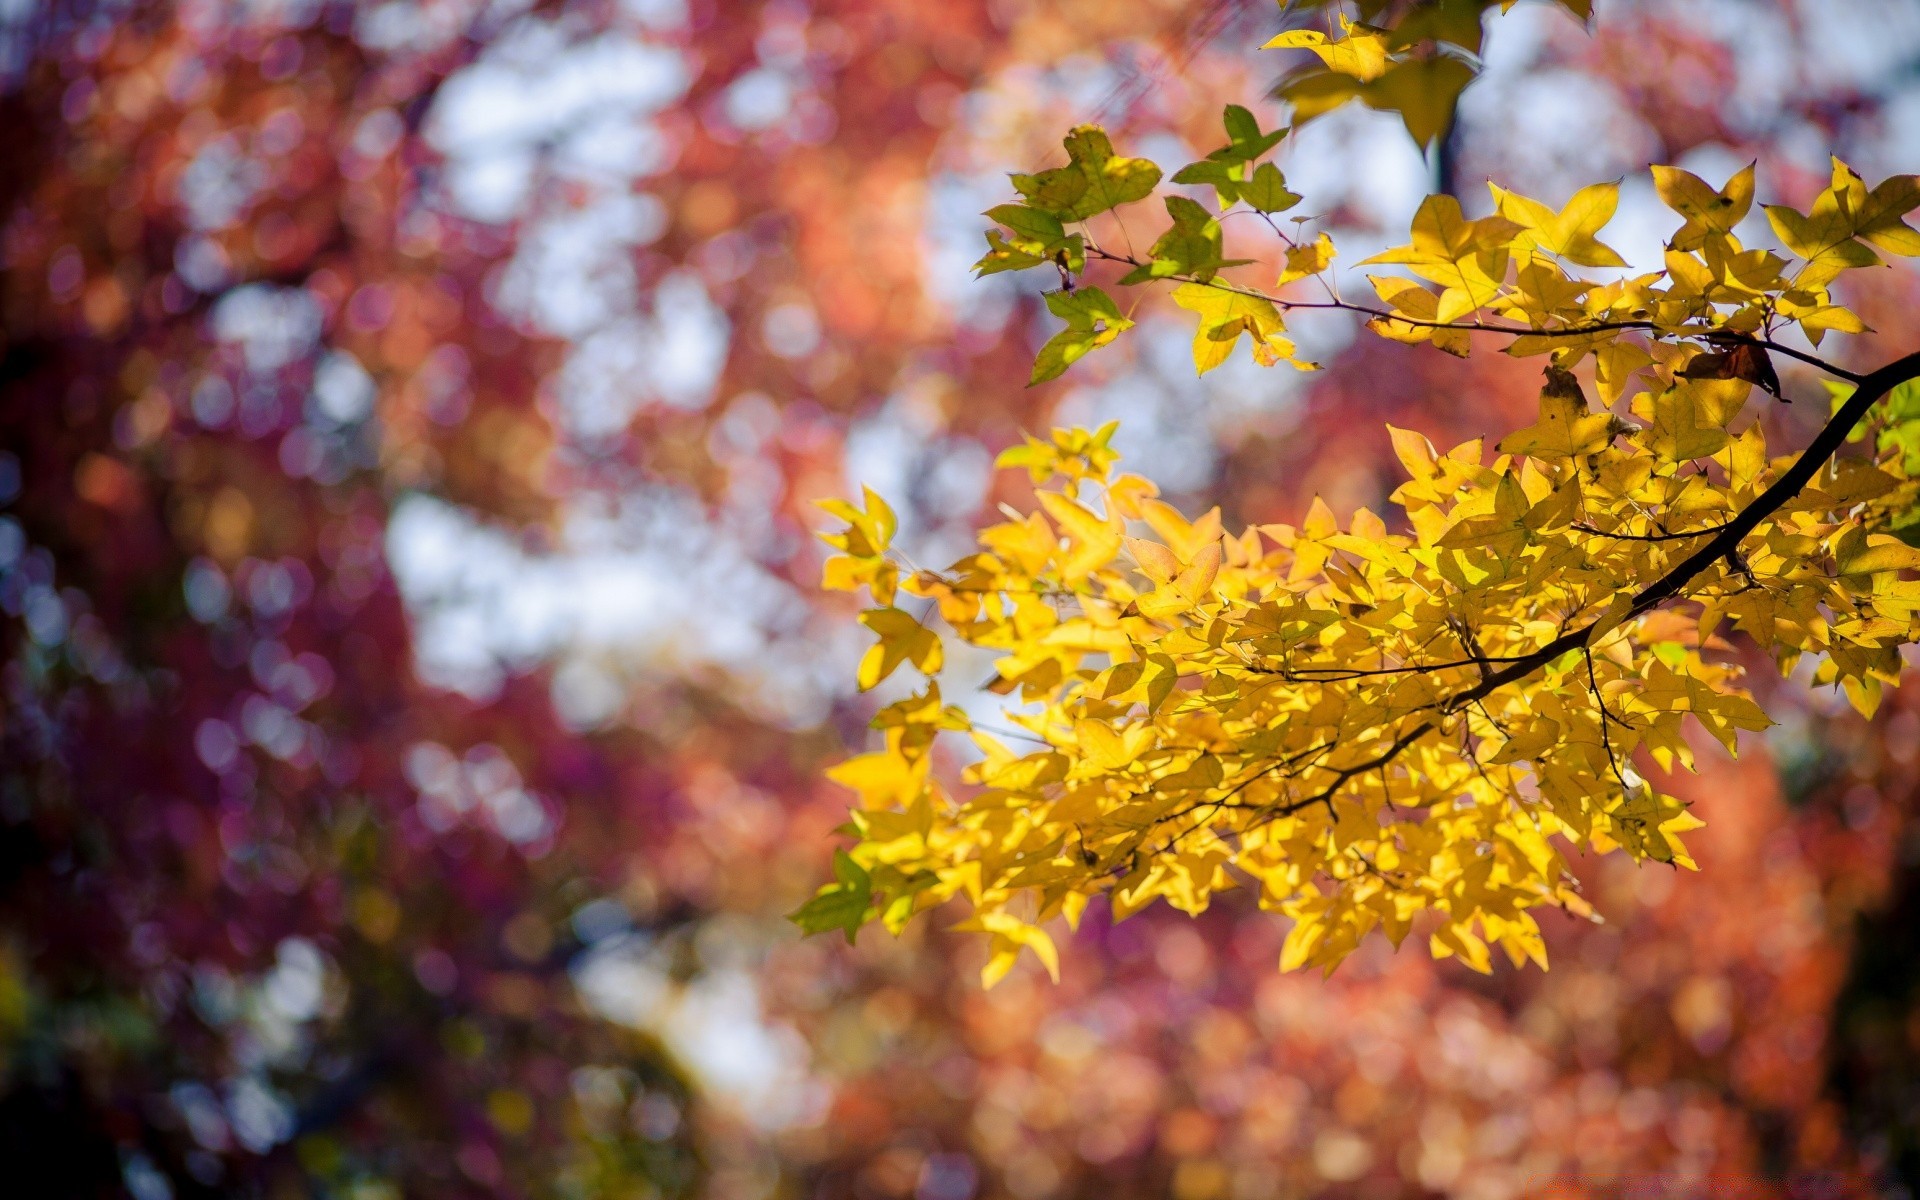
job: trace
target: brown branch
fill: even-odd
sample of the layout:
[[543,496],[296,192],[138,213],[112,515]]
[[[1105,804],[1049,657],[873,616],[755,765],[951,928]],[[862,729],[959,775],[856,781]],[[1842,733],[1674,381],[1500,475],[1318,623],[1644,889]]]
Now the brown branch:
[[1312,666],[1269,668],[1237,664],[1222,669],[1229,670],[1243,670],[1254,675],[1277,676],[1290,682],[1313,683],[1345,682],[1351,679],[1395,675],[1436,673],[1441,671],[1472,666],[1485,668],[1488,664],[1518,661],[1519,656],[1483,656],[1430,664],[1411,664],[1398,667],[1370,669]]
[[[1161,281],[1194,283],[1233,294],[1266,301],[1283,311],[1298,309],[1343,311],[1418,328],[1487,333],[1509,336],[1579,337],[1608,332],[1642,331],[1658,334],[1666,332],[1658,323],[1643,319],[1605,321],[1556,329],[1543,329],[1473,320],[1441,321],[1421,318],[1336,299],[1328,301],[1293,301],[1256,289],[1222,281],[1212,276],[1201,278],[1186,272],[1160,277]],[[1668,334],[1677,337],[1694,337],[1717,344],[1748,345],[1792,358],[1843,379],[1861,384],[1867,377],[1808,353],[1753,334],[1718,328],[1703,328],[1693,332]],[[1138,268],[1147,265],[1135,255],[1109,252],[1088,244],[1088,256]]]
[[1577,531],[1595,536],[1618,540],[1660,543],[1693,539],[1718,533],[1725,529],[1725,525],[1709,527],[1701,530],[1653,534],[1632,534],[1601,530],[1585,524],[1575,523],[1570,527]]

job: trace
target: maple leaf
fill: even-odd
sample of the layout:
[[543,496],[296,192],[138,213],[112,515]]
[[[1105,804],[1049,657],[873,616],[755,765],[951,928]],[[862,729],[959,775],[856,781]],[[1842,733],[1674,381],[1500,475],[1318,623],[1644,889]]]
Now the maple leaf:
[[1388,47],[1384,30],[1348,21],[1344,16],[1340,19],[1344,36],[1334,39],[1316,30],[1290,30],[1275,36],[1262,45],[1262,49],[1310,49],[1329,70],[1364,82],[1379,78],[1388,68]]
[[1382,251],[1361,264],[1400,264],[1443,288],[1433,318],[1442,323],[1452,322],[1490,304],[1501,294],[1510,239],[1523,228],[1505,217],[1492,216],[1470,221],[1463,216],[1457,198],[1438,194],[1423,201],[1412,222],[1410,245]]
[[1627,265],[1617,252],[1594,237],[1607,224],[1617,208],[1619,183],[1594,184],[1578,190],[1558,214],[1543,204],[1489,183],[1499,215],[1514,222],[1526,232],[1512,243],[1517,254],[1532,246],[1576,264],[1593,267],[1618,267]]
[[[1244,106],[1228,104],[1223,111],[1223,120],[1229,140],[1227,145],[1210,152],[1205,159],[1182,168],[1173,178],[1174,183],[1211,185],[1223,210],[1245,197],[1263,211],[1280,211],[1279,201],[1286,192],[1277,170],[1267,163],[1254,168],[1254,162],[1266,154],[1287,134],[1284,128],[1262,133],[1257,118]],[[1262,207],[1262,202],[1277,205],[1270,208]]]
[[1308,370],[1312,366],[1296,361],[1294,343],[1284,335],[1285,327],[1280,312],[1271,300],[1191,282],[1173,292],[1174,303],[1197,314],[1199,321],[1192,348],[1196,372],[1203,375],[1226,361],[1242,333],[1252,336],[1255,356],[1266,366],[1284,360]]
[[1685,218],[1685,225],[1669,239],[1668,246],[1682,252],[1699,249],[1711,238],[1729,236],[1734,228],[1750,211],[1754,190],[1754,164],[1750,164],[1731,177],[1724,187],[1716,191],[1697,176],[1675,167],[1660,165],[1652,167],[1656,191],[1663,203]]
[[1614,437],[1615,421],[1611,414],[1591,412],[1589,403],[1576,378],[1569,372],[1556,367],[1548,367],[1547,384],[1540,394],[1538,422],[1505,437],[1497,446],[1502,452],[1546,459],[1567,459],[1595,453],[1605,447]]
[[1070,274],[1078,274],[1085,269],[1085,243],[1083,235],[1066,233],[1059,217],[1042,209],[1016,204],[1002,204],[984,213],[1012,233],[1011,239],[997,230],[988,231],[989,253],[975,264],[976,274],[983,276],[1009,270],[1020,270],[1054,261]]
[[1190,276],[1203,281],[1210,279],[1219,269],[1245,260],[1226,261],[1222,257],[1222,239],[1219,221],[1193,200],[1179,196],[1165,197],[1166,209],[1174,224],[1153,244],[1148,261],[1137,267],[1119,281],[1125,286],[1176,275]]
[[1076,126],[1062,142],[1070,158],[1069,165],[1029,175],[1016,174],[1011,177],[1014,187],[1027,199],[1028,205],[1064,221],[1080,221],[1150,195],[1162,176],[1159,167],[1146,159],[1116,156],[1106,132],[1096,125]]
[[1386,339],[1413,344],[1429,343],[1446,352],[1462,358],[1469,356],[1471,344],[1468,330],[1444,326],[1439,320],[1439,296],[1413,281],[1401,278],[1368,275],[1368,279],[1382,300],[1388,304],[1395,315],[1371,318],[1367,327]]
[[1459,95],[1475,76],[1474,68],[1459,59],[1448,55],[1398,61],[1383,74],[1360,89],[1359,98],[1370,107],[1399,113],[1408,132],[1423,150],[1444,133],[1452,123]]
[[[1867,330],[1826,286],[1843,271],[1920,247],[1904,217],[1920,205],[1920,183],[1903,175],[1872,187],[1840,162],[1808,213],[1773,205],[1767,217],[1800,265],[1734,236],[1754,201],[1751,167],[1717,190],[1675,167],[1654,168],[1655,190],[1684,220],[1656,269],[1595,283],[1569,269],[1627,265],[1599,236],[1618,205],[1618,182],[1582,187],[1560,210],[1494,186],[1495,214],[1469,221],[1451,196],[1428,197],[1411,220],[1407,242],[1366,261],[1404,266],[1413,278],[1370,276],[1380,308],[1331,299],[1317,305],[1364,315],[1375,335],[1466,356],[1475,336],[1549,358],[1535,422],[1500,438],[1491,463],[1479,438],[1442,453],[1420,433],[1388,430],[1408,479],[1390,493],[1403,521],[1360,508],[1343,522],[1317,497],[1299,522],[1227,532],[1217,507],[1190,520],[1138,476],[1113,476],[1112,425],[1033,436],[999,456],[1037,488],[1036,509],[982,529],[977,553],[907,579],[962,641],[993,657],[1002,720],[1042,747],[1016,756],[928,689],[880,711],[885,750],[853,758],[834,776],[861,796],[852,818],[871,901],[848,874],[819,923],[880,919],[892,928],[929,905],[963,897],[989,946],[989,985],[1030,948],[1053,973],[1058,955],[1041,925],[1105,895],[1117,920],[1156,902],[1200,914],[1221,890],[1246,884],[1293,921],[1279,965],[1331,969],[1377,930],[1399,944],[1427,913],[1430,952],[1490,972],[1496,946],[1513,964],[1547,964],[1537,906],[1593,912],[1567,883],[1566,853],[1587,849],[1692,867],[1680,835],[1700,820],[1636,774],[1641,760],[1671,772],[1695,767],[1696,728],[1728,748],[1768,724],[1716,627],[1753,637],[1786,671],[1802,660],[1869,714],[1901,672],[1900,648],[1919,640],[1919,508],[1920,355],[1866,376],[1872,392],[1835,384],[1832,419],[1803,456],[1770,452],[1766,427],[1740,418],[1755,384],[1778,394],[1774,336],[1791,324],[1810,338]],[[1477,45],[1477,3],[1412,8],[1394,30],[1346,23],[1339,37],[1293,32],[1275,44],[1313,50],[1320,64],[1282,86],[1298,121],[1353,97],[1399,109],[1417,136],[1433,136],[1471,66],[1444,49]],[[1169,227],[1120,286],[1176,281],[1174,304],[1195,314],[1194,365],[1202,374],[1224,363],[1247,334],[1259,363],[1296,362],[1282,299],[1215,277],[1231,262],[1224,223],[1192,199],[1166,197]],[[1264,212],[1297,203],[1265,156],[1278,140],[1244,109],[1227,109],[1228,144],[1176,176]],[[994,210],[1006,264],[1073,253],[1064,228],[1089,183],[1052,176],[1027,180],[1028,203]],[[1103,290],[1049,293],[1067,327],[1042,348],[1033,378],[1049,378],[1131,325]],[[842,505],[829,582],[885,590],[891,515],[872,498],[864,511]],[[890,604],[861,616],[878,635],[855,679],[869,688],[905,662],[938,673],[941,637]],[[968,730],[985,757],[962,773],[979,791],[954,803],[929,765],[939,737]],[[1278,285],[1328,272],[1335,247],[1325,235],[1283,239]],[[1860,455],[1830,456],[1880,395],[1888,400]],[[1592,405],[1574,371],[1587,356],[1602,399],[1628,402],[1639,427]],[[1074,169],[1095,179],[1111,153],[1084,139]]]
[[852,944],[871,907],[873,898],[870,873],[844,851],[836,850],[834,856],[836,882],[822,886],[816,895],[787,917],[806,933],[818,933],[837,929],[843,932],[848,943]]
[[848,523],[848,528],[838,533],[821,532],[819,538],[844,553],[829,557],[823,567],[822,585],[831,590],[853,590],[862,585],[868,586],[875,599],[882,604],[891,604],[900,574],[886,554],[899,524],[890,506],[870,488],[864,488],[865,511],[840,500],[830,499],[817,502],[822,509]]
[[1320,274],[1330,267],[1337,252],[1333,243],[1326,233],[1320,233],[1314,240],[1289,247],[1285,255],[1285,267],[1277,280],[1277,285],[1283,285],[1298,279]]
[[894,607],[869,610],[861,614],[860,621],[881,639],[866,652],[860,663],[857,678],[861,691],[870,689],[889,676],[901,663],[910,662],[928,676],[937,673],[943,658],[941,642],[937,634],[923,625],[910,614]]
[[1045,299],[1049,311],[1068,322],[1067,328],[1053,335],[1039,352],[1029,382],[1029,386],[1057,378],[1073,363],[1094,349],[1110,344],[1122,332],[1132,327],[1134,322],[1122,314],[1107,293],[1095,286],[1071,291],[1047,292]]
[[1254,170],[1249,178],[1239,189],[1239,195],[1251,208],[1269,214],[1287,211],[1297,205],[1301,199],[1299,195],[1288,190],[1281,172],[1271,163],[1262,163]]

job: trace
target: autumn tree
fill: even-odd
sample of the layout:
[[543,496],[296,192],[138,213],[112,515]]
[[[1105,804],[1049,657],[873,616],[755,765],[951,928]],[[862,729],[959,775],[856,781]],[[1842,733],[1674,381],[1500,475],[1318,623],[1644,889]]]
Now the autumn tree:
[[[1031,270],[1058,277],[1045,305],[1064,325],[1040,350],[1030,378],[1043,383],[1129,333],[1145,292],[1163,290],[1195,319],[1193,362],[1204,375],[1247,344],[1257,363],[1313,371],[1288,335],[1288,319],[1307,310],[1350,314],[1377,336],[1462,357],[1491,350],[1544,363],[1537,422],[1502,437],[1440,449],[1415,430],[1385,430],[1405,471],[1393,517],[1313,506],[1299,522],[1225,531],[1217,509],[1191,518],[1159,500],[1152,481],[1114,473],[1111,426],[1031,438],[999,459],[1030,474],[1038,507],[981,531],[978,552],[933,571],[890,554],[896,519],[882,498],[834,503],[826,587],[867,590],[877,604],[859,617],[877,639],[858,668],[863,690],[911,664],[928,682],[874,717],[885,746],[833,770],[860,798],[835,877],[795,918],[814,930],[903,922],[958,897],[972,910],[959,927],[990,936],[989,984],[1027,948],[1057,971],[1048,920],[1074,923],[1095,895],[1121,918],[1157,900],[1197,915],[1220,890],[1244,886],[1293,922],[1280,965],[1334,967],[1375,930],[1398,944],[1418,927],[1434,953],[1488,972],[1496,946],[1517,964],[1548,959],[1534,911],[1546,905],[1592,916],[1566,858],[1580,848],[1691,868],[1683,833],[1703,823],[1661,780],[1694,762],[1689,723],[1734,749],[1770,721],[1744,687],[1732,637],[1872,714],[1920,630],[1920,552],[1901,536],[1913,527],[1918,352],[1860,371],[1832,358],[1830,337],[1870,333],[1841,297],[1847,275],[1920,253],[1915,176],[1867,182],[1840,160],[1808,210],[1756,202],[1753,166],[1717,185],[1669,165],[1652,167],[1657,195],[1679,220],[1658,263],[1629,264],[1603,240],[1619,184],[1585,186],[1558,208],[1492,184],[1475,218],[1449,193],[1422,202],[1406,242],[1364,260],[1373,297],[1343,296],[1330,271],[1339,249],[1307,216],[1268,155],[1287,133],[1230,104],[1221,147],[1174,172],[1120,152],[1099,126],[1071,130],[1064,165],[1011,177],[1018,199],[995,207],[980,274]],[[1423,144],[1446,131],[1488,5],[1374,6],[1268,42],[1319,60],[1281,85],[1296,127],[1351,99],[1398,111]],[[1776,360],[1816,368],[1832,415],[1804,447],[1771,446],[1758,406],[1787,402]],[[997,653],[989,691],[1018,698],[989,722],[947,702],[938,684],[946,637]],[[937,745],[968,734],[978,755],[957,790],[934,771]],[[1150,241],[1122,211],[1158,199],[1169,221]]]

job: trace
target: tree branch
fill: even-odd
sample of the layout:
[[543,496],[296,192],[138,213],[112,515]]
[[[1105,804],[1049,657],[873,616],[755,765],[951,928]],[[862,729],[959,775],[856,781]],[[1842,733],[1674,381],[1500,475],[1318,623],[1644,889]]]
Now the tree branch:
[[[1248,298],[1264,300],[1284,312],[1297,309],[1343,311],[1418,328],[1485,333],[1508,336],[1581,337],[1598,333],[1636,331],[1660,334],[1665,332],[1657,323],[1642,319],[1603,321],[1551,330],[1473,320],[1441,321],[1416,317],[1342,300],[1316,301],[1288,300],[1264,291],[1223,281],[1215,277],[1200,278],[1187,272],[1160,277],[1163,282],[1192,283]],[[1694,337],[1719,345],[1748,345],[1795,359],[1830,374],[1860,384],[1868,377],[1805,352],[1756,335],[1720,328],[1702,328],[1696,331],[1668,334],[1674,337]],[[1137,268],[1147,265],[1134,254],[1116,254],[1088,244],[1087,256]]]
[[[1781,477],[1716,532],[1714,537],[1635,595],[1626,613],[1606,628],[1617,628],[1675,597],[1719,559],[1738,552],[1740,542],[1762,522],[1794,498],[1842,446],[1851,430],[1884,395],[1900,383],[1920,377],[1920,355],[1917,351],[1860,377],[1859,388],[1834,415]],[[1566,633],[1534,651],[1520,657],[1438,706],[1442,713],[1452,713],[1481,700],[1502,687],[1519,682],[1566,653],[1587,648],[1600,628],[1599,620]],[[1393,741],[1382,754],[1339,772],[1335,781],[1335,789],[1357,773],[1387,764],[1437,726],[1433,720],[1424,720]],[[1331,789],[1303,804],[1267,813],[1268,820],[1331,796]]]

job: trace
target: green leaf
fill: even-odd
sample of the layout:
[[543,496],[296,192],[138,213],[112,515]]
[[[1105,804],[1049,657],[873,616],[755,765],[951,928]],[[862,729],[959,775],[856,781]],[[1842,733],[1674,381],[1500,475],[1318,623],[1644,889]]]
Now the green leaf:
[[1210,185],[1215,189],[1218,202],[1223,210],[1239,200],[1243,169],[1239,166],[1211,158],[1190,164],[1175,174],[1172,180],[1175,184]]
[[1482,18],[1483,0],[1439,0],[1414,9],[1392,29],[1390,43],[1393,49],[1400,50],[1412,47],[1423,41],[1443,42],[1459,46],[1470,53],[1479,55],[1484,37]]
[[977,275],[982,277],[1002,272],[1022,270],[1044,264],[1047,260],[1044,256],[1021,249],[1017,243],[1008,243],[1000,230],[990,230],[985,234],[990,250],[972,266]]
[[1174,183],[1211,185],[1215,188],[1219,203],[1223,210],[1239,200],[1245,182],[1252,174],[1251,163],[1271,150],[1288,132],[1285,128],[1263,133],[1255,116],[1242,105],[1227,105],[1223,113],[1223,120],[1229,141],[1228,145],[1210,152],[1206,159],[1183,167],[1173,178]]
[[864,921],[872,900],[871,878],[869,873],[843,850],[835,850],[834,869],[837,882],[825,885],[788,918],[810,935],[836,929],[842,930],[850,945]]
[[1100,288],[1088,287],[1070,291],[1065,290],[1047,293],[1045,299],[1050,312],[1068,322],[1068,327],[1053,336],[1040,350],[1029,382],[1030,386],[1058,377],[1073,363],[1092,350],[1110,343],[1124,330],[1132,327],[1134,322],[1122,315],[1110,297]]
[[1006,227],[1012,236],[1008,237],[997,231],[988,231],[989,253],[974,265],[976,272],[982,276],[1010,270],[1021,270],[1053,261],[1075,275],[1085,269],[1084,238],[1079,234],[1067,234],[1059,218],[1050,212],[1020,204],[1003,204],[987,211],[985,215]]
[[1255,170],[1250,180],[1240,187],[1241,198],[1258,211],[1271,214],[1285,211],[1300,203],[1301,197],[1287,189],[1281,172],[1271,163],[1262,163]]
[[1284,127],[1268,133],[1262,133],[1257,118],[1245,107],[1238,105],[1227,105],[1223,112],[1223,121],[1230,145],[1209,153],[1210,160],[1236,164],[1252,161],[1266,154],[1284,137],[1287,131]]
[[1877,448],[1883,452],[1897,447],[1901,452],[1904,469],[1911,476],[1920,474],[1920,382],[1909,380],[1898,385],[1889,392],[1885,400],[1884,425],[1877,439]]
[[1017,204],[1003,204],[988,210],[985,214],[1025,240],[1046,244],[1062,240],[1065,232],[1060,219],[1049,212]]
[[1150,194],[1162,178],[1159,167],[1147,159],[1116,156],[1107,134],[1097,126],[1076,126],[1062,142],[1069,154],[1069,165],[1032,175],[1014,174],[1011,181],[1032,207],[1050,213],[1065,222],[1080,221]]
[[1895,517],[1889,531],[1908,545],[1920,546],[1920,506],[1909,510]]
[[1134,285],[1153,279],[1181,275],[1191,275],[1206,280],[1227,263],[1222,258],[1222,236],[1219,221],[1198,203],[1181,195],[1165,197],[1166,209],[1174,224],[1156,242],[1151,250],[1151,261],[1136,268],[1119,281],[1124,285]]

